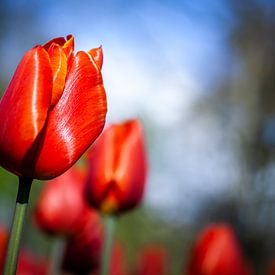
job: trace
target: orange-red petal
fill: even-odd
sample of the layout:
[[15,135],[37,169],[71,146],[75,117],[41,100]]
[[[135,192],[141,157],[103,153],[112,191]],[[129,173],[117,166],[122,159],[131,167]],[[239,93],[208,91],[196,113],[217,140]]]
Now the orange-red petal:
[[92,56],[99,68],[101,70],[103,62],[103,57],[102,46],[99,46],[101,47],[91,49],[89,52],[90,55]]
[[69,58],[72,53],[73,53],[74,49],[74,36],[72,35],[68,35],[67,37],[67,41],[64,43],[63,48],[64,51],[67,57]]
[[117,134],[117,140],[120,140],[121,146],[119,156],[116,156],[115,169],[115,173],[114,177],[119,191],[118,196],[120,203],[120,208],[123,209],[131,208],[132,207],[139,203],[142,198],[144,190],[144,186],[147,172],[147,163],[145,149],[145,144],[144,137],[143,128],[139,120],[130,120],[123,124],[123,129],[119,129],[119,131]]
[[70,70],[72,65],[74,61],[73,62],[74,56],[74,37],[73,35],[69,35],[68,34],[67,39],[66,43],[63,46],[63,50],[67,57],[67,61],[68,67],[67,65],[68,71]]
[[29,160],[34,161],[38,152],[37,148],[40,138],[42,130],[46,122],[51,99],[52,87],[52,72],[49,57],[47,53],[43,47],[38,46],[28,51],[20,62],[12,79],[0,103],[0,165],[12,172],[19,175],[29,176],[31,171]]
[[55,177],[63,173],[78,160],[78,159],[96,139],[104,127],[107,108],[106,103],[106,97],[101,74],[93,59],[85,52],[78,52],[73,61],[72,67],[68,74],[63,94],[53,109],[50,111],[49,116],[48,124],[45,130],[44,140],[39,157],[36,164],[35,172],[38,179],[47,179]]
[[[89,168],[89,179],[87,183],[87,193],[94,206],[98,208],[104,208],[104,210],[108,210],[105,208],[114,208],[116,201],[112,193],[113,189],[114,182],[113,182],[115,150],[114,142],[115,136],[115,125],[111,125],[104,131],[100,137],[93,146],[90,151]],[[104,200],[106,200],[107,196],[111,205],[102,205]]]
[[62,46],[66,43],[66,41],[64,37],[56,37],[58,38],[54,38],[50,40],[43,45],[44,49],[48,51],[48,50],[53,43]]
[[53,76],[53,86],[52,93],[51,106],[54,106],[57,102],[61,96],[65,85],[65,81],[67,72],[67,60],[66,56],[61,47],[57,44],[53,43],[50,47],[48,51],[50,58]]

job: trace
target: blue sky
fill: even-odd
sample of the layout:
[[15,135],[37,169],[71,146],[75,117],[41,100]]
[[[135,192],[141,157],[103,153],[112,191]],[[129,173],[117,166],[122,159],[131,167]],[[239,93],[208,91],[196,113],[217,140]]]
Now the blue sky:
[[[226,67],[227,57],[226,39],[227,29],[230,24],[230,16],[223,1],[214,2],[208,1],[139,1],[133,2],[113,0],[113,1],[20,1],[11,4],[7,3],[7,12],[11,11],[15,18],[20,15],[30,13],[35,23],[27,26],[20,24],[15,20],[10,20],[9,37],[7,48],[14,47],[20,54],[35,42],[30,40],[32,33],[41,34],[45,39],[70,33],[76,34],[76,45],[78,49],[89,47],[102,43],[106,52],[106,58],[114,52],[108,52],[110,47],[117,47],[117,51],[127,48],[131,49],[139,59],[145,59],[152,64],[157,64],[159,59],[175,60],[199,78],[205,81],[223,73]],[[18,39],[23,41],[25,37],[30,45],[18,44]]]

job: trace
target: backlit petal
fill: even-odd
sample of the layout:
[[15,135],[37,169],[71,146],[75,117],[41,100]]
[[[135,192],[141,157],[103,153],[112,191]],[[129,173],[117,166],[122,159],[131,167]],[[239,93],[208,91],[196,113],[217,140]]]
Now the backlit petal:
[[50,105],[52,89],[52,72],[49,57],[47,53],[43,47],[37,46],[26,53],[18,66],[16,71],[0,103],[0,164],[8,170],[18,175],[28,176],[29,170],[28,166],[30,159],[34,160],[36,156],[32,151],[38,151],[33,148],[38,145],[41,133],[46,121]]
[[44,49],[48,51],[48,50],[52,44],[57,44],[61,46],[63,46],[66,42],[65,38],[63,37],[56,37],[58,38],[54,38],[47,42],[43,45]]
[[57,102],[61,96],[65,85],[65,81],[67,72],[67,59],[65,54],[60,46],[56,44],[52,44],[48,51],[50,58],[53,76],[53,86],[52,93],[51,106],[54,106]]
[[63,46],[63,50],[67,57],[67,67],[68,73],[74,61],[73,62],[74,56],[74,37],[73,35],[69,35],[68,34],[67,39],[66,43]]
[[45,137],[35,169],[36,177],[40,179],[48,179],[59,175],[67,170],[70,166],[74,164],[77,160],[95,140],[101,132],[104,126],[107,108],[106,103],[106,97],[101,74],[93,59],[86,52],[78,52],[73,62],[72,67],[68,75],[63,93],[60,99],[55,106],[50,112],[49,116],[48,125],[45,131]]
[[73,53],[74,49],[74,36],[72,35],[68,35],[67,38],[67,40],[63,46],[63,49],[67,57],[69,58],[72,53]]
[[94,59],[100,70],[101,70],[103,62],[103,58],[102,47],[101,45],[100,47],[91,49],[89,52],[89,53]]

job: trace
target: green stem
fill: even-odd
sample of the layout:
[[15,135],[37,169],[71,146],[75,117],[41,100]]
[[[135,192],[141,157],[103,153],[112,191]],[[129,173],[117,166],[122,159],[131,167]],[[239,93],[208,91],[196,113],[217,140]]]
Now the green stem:
[[104,218],[105,222],[105,236],[102,254],[101,261],[101,271],[100,275],[109,275],[110,264],[111,258],[112,248],[114,235],[115,231],[116,223],[116,216],[108,215],[107,214]]
[[61,264],[64,251],[65,244],[65,240],[64,239],[60,237],[56,237],[53,241],[53,245],[51,257],[51,264],[49,270],[49,275],[58,275],[61,268]]
[[15,209],[11,231],[9,239],[8,248],[6,258],[4,271],[3,275],[12,275],[16,274],[16,271],[19,251],[22,232],[28,204],[31,187],[32,179],[29,178],[19,177],[19,183],[17,196]]

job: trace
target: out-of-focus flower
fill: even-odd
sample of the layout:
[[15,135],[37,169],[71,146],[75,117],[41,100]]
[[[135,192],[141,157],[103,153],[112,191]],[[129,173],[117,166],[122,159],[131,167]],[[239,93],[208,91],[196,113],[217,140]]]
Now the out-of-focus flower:
[[110,275],[123,275],[127,274],[126,268],[126,264],[124,252],[124,248],[120,242],[115,242],[115,243],[112,249],[111,259],[110,268]]
[[141,200],[143,196],[147,167],[143,128],[139,120],[130,120],[120,124],[113,124],[106,129],[92,148],[90,153],[89,170],[89,174],[86,186],[86,190],[87,198],[90,204],[104,213],[115,214],[135,207]]
[[271,261],[268,266],[267,274],[270,275],[275,275],[275,259]]
[[8,243],[8,234],[7,230],[4,226],[0,225],[0,274],[4,267],[4,263],[6,254],[6,251]]
[[233,229],[229,225],[221,223],[222,224],[213,224],[206,227],[199,235],[197,240],[194,245],[188,267],[188,275],[246,275],[251,274],[251,269],[245,261],[241,248],[238,242]]
[[76,162],[79,158],[95,140],[101,132],[105,123],[106,109],[106,99],[101,72],[102,60],[103,60],[101,47],[86,52],[80,51],[74,55],[74,38],[70,35],[66,39],[62,37],[53,39],[44,45],[39,45],[29,50],[24,56],[19,64],[13,77],[0,103],[0,165],[11,172],[23,177],[41,179],[48,179],[53,178],[63,173]]
[[99,215],[95,211],[91,211],[86,213],[87,217],[86,219],[86,223],[82,230],[68,240],[66,244],[62,264],[62,269],[67,272],[75,274],[88,274],[92,272],[97,272],[99,267],[102,248],[103,238],[103,230]]
[[51,234],[58,234],[70,236],[81,230],[86,222],[86,212],[91,211],[86,203],[84,196],[85,172],[75,166],[62,175],[46,183],[41,193],[36,207],[34,213],[34,218],[37,225],[45,232]]
[[166,249],[158,245],[151,245],[144,247],[142,251],[140,253],[137,265],[137,270],[135,274],[138,275],[162,275],[169,274],[168,271],[168,257]]
[[47,260],[45,259],[39,258],[31,253],[26,251],[27,250],[22,250],[19,255],[17,271],[16,274],[19,275],[44,275],[48,274],[49,264]]

